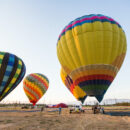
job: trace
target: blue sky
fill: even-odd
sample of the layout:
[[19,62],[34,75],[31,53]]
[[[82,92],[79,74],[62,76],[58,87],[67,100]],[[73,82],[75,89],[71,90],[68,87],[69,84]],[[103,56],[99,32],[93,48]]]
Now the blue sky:
[[[111,0],[107,1],[101,0],[92,0],[94,1],[86,0],[26,0],[0,0],[0,51],[4,51],[9,52],[15,54],[21,58],[22,58],[25,63],[27,70],[26,75],[32,73],[38,72],[44,74],[49,78],[50,82],[49,88],[47,92],[43,98],[39,102],[51,103],[64,102],[72,102],[76,100],[63,84],[60,78],[60,65],[56,53],[56,45],[58,37],[64,26],[74,19],[83,15],[92,14],[103,14],[111,17],[118,21],[123,28],[126,34],[127,40],[127,52],[125,60],[120,71],[114,81],[111,85],[104,97],[104,99],[113,98],[118,98],[122,99],[125,98],[130,99],[130,51],[129,53],[130,47],[129,48],[130,37],[129,39],[130,33],[130,19],[129,15],[130,9],[130,4],[129,0]],[[23,90],[22,81],[17,88],[8,96],[2,102],[10,102],[14,101],[21,102],[29,102]],[[94,98],[89,98],[85,101],[94,100]]]

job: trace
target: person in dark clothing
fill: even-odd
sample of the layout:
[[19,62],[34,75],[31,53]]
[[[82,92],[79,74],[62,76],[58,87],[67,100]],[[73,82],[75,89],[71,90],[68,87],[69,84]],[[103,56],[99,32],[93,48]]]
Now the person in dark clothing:
[[61,113],[61,109],[63,108],[59,107],[59,116]]

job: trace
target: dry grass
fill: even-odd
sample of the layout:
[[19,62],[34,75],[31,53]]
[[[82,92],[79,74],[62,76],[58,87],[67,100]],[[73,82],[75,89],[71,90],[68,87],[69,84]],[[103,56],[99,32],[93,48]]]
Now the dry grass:
[[[93,115],[91,110],[86,111],[84,114],[69,114],[69,109],[63,109],[61,115],[58,115],[58,112],[47,112],[49,110],[45,110],[47,111],[45,112],[0,112],[0,130],[4,129],[5,130],[37,130],[35,129],[42,130],[100,130],[98,129],[105,130],[117,130],[115,129],[122,130],[130,130],[130,116],[114,116],[98,114]],[[111,112],[113,108],[114,107],[111,107]],[[108,110],[107,110],[108,112],[110,111]]]

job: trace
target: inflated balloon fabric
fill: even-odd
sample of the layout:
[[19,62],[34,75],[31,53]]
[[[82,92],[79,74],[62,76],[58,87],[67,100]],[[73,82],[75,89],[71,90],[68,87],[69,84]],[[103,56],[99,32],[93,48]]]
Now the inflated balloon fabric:
[[102,100],[103,96],[110,85],[114,79],[122,64],[125,56],[127,47],[125,34],[121,26],[113,19],[107,16],[106,16],[99,14],[92,14],[90,15],[86,15],[78,18],[71,22],[64,28],[59,37],[57,45],[57,55],[62,67],[74,82],[74,84],[79,86],[82,89],[90,96],[94,96],[100,101]]
[[16,88],[16,87],[20,82],[23,78],[25,74],[26,68],[22,60],[16,56],[12,54],[4,52],[0,52],[0,101],[6,97],[12,90]]
[[34,73],[29,75],[24,79],[23,84],[23,86],[25,93],[27,96],[30,102],[33,103],[34,106],[37,102],[44,94],[48,88],[49,84],[49,81],[46,76],[43,75],[38,73]]
[[64,82],[64,84],[69,90],[73,95],[74,97],[83,103],[87,96],[85,92],[78,86],[75,86],[71,78],[65,73],[63,69],[62,68],[60,74],[63,84]]

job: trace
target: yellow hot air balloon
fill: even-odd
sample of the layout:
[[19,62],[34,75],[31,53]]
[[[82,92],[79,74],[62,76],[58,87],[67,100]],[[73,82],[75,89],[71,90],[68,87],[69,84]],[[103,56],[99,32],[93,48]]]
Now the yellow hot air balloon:
[[62,81],[66,87],[67,87],[74,96],[74,97],[83,103],[87,96],[87,95],[79,86],[75,86],[72,80],[65,72],[61,67],[60,77],[61,76]]
[[105,93],[108,88],[118,72],[123,62],[124,58],[126,54],[127,47],[125,34],[121,26],[116,21],[111,18],[110,17],[99,14],[90,14],[92,15],[88,15],[80,17],[71,22],[64,28],[59,37],[57,45],[57,55],[62,67],[74,82],[74,84],[79,86],[82,90],[86,92],[88,96],[94,96],[98,99],[99,103],[102,100]]

